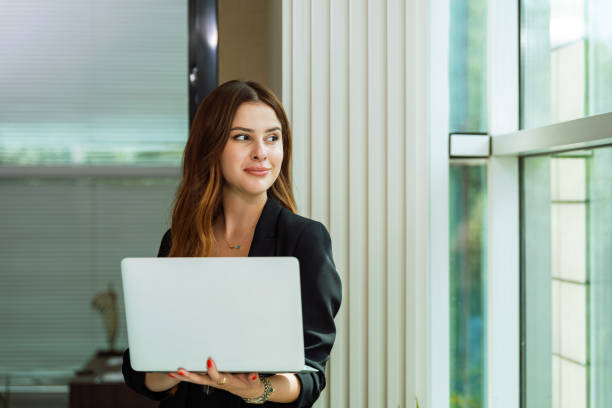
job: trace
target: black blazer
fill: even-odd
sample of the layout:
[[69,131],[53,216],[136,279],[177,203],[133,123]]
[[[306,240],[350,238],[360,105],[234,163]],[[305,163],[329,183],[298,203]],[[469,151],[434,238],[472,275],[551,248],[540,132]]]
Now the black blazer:
[[[299,261],[300,267],[305,356],[306,364],[320,371],[313,373],[298,373],[297,376],[301,383],[301,392],[296,401],[288,404],[266,402],[263,406],[274,407],[311,407],[325,386],[325,366],[334,342],[336,330],[334,320],[341,303],[341,282],[333,261],[330,236],[323,224],[294,214],[281,205],[277,200],[269,197],[256,226],[248,256],[295,256]],[[134,371],[130,365],[129,350],[125,350],[123,362],[123,374],[127,385],[137,392],[155,400],[161,401],[159,407],[248,407],[253,406],[243,402],[242,398],[220,389],[215,389],[208,396],[201,386],[181,381],[175,394],[171,395],[168,391],[160,392],[152,392],[144,384],[145,373]],[[163,237],[157,257],[164,257],[169,254],[171,243],[170,229]]]

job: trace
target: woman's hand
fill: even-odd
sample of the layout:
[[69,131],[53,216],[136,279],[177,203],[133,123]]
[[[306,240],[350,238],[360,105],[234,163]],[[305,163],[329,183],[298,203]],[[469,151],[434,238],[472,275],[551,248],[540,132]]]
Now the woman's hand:
[[193,373],[181,368],[174,373],[169,373],[170,376],[182,381],[190,382],[195,384],[206,385],[225,390],[243,398],[256,398],[262,395],[264,391],[264,385],[259,381],[259,377],[257,373],[219,373],[213,360],[210,357],[207,361],[208,373]]

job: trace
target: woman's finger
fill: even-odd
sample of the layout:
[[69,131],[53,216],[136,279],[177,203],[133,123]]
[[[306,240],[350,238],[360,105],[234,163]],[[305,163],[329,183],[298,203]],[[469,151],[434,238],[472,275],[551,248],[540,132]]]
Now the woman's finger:
[[217,370],[216,365],[213,360],[209,357],[206,362],[207,366],[207,372],[209,376],[212,380],[216,380],[219,376],[219,374]]
[[213,385],[213,382],[206,373],[193,373],[188,371],[184,369],[179,369],[177,373],[177,378],[183,381],[191,382],[195,384],[206,385]]
[[207,372],[210,380],[214,382],[213,386],[218,387],[222,387],[226,385],[232,376],[228,373],[220,373],[217,369],[215,362],[209,357],[207,360]]

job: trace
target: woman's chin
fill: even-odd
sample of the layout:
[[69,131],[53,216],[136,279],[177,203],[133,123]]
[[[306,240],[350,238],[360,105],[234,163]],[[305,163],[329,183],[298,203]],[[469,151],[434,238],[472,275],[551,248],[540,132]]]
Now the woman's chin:
[[226,180],[226,187],[229,187],[230,190],[240,195],[251,197],[256,197],[266,193],[269,188],[273,185],[271,178],[265,178],[267,179],[251,180],[247,179],[237,180],[233,182],[229,180]]
[[252,197],[257,197],[263,195],[265,195],[268,189],[271,185],[266,184],[262,185],[255,186],[251,185],[245,186],[240,186],[232,190],[239,192],[242,195]]

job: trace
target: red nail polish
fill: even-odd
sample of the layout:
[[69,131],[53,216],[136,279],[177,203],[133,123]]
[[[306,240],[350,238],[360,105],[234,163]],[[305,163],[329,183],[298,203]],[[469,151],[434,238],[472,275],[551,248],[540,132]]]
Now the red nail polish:
[[252,380],[256,380],[257,378],[256,374],[255,376],[252,377]]
[[172,378],[175,378],[174,375],[173,375],[170,373],[168,373],[168,376]]
[[211,359],[208,359],[207,362],[207,367],[210,367],[208,368],[212,367],[212,363]]
[[179,375],[184,375],[183,371],[178,371]]

